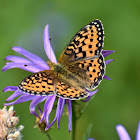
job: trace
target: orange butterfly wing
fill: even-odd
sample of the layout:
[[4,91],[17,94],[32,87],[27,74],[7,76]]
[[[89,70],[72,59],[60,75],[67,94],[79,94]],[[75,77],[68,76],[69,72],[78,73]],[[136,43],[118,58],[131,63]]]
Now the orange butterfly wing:
[[67,65],[66,61],[67,62],[70,62],[78,60],[85,58],[89,58],[91,59],[95,57],[100,55],[103,47],[104,39],[104,31],[102,23],[98,20],[94,20],[85,26],[78,32],[76,34],[70,41],[62,53],[59,59],[59,62],[65,65]]
[[[82,28],[72,39],[66,47],[64,51],[62,53],[59,59],[59,62],[66,66],[67,68],[68,69],[77,75],[78,74],[81,79],[81,82],[88,83],[90,83],[85,87],[89,90],[92,90],[96,88],[102,80],[105,73],[105,63],[104,58],[101,53],[104,43],[104,31],[102,23],[98,20],[94,20]],[[75,68],[78,64],[79,68]]]
[[81,91],[73,87],[62,82],[58,82],[57,85],[57,90],[56,95],[63,98],[68,99],[74,100],[78,100],[82,98],[87,97],[89,93],[85,91],[86,90]]
[[46,70],[30,75],[31,76],[27,77],[20,83],[19,88],[22,92],[24,92],[28,93],[32,95],[48,95],[55,94],[55,81],[54,72],[51,70]]

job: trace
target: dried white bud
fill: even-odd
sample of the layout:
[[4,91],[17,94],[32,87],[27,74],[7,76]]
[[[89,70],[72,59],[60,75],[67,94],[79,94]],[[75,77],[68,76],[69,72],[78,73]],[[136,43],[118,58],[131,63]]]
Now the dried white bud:
[[19,121],[19,117],[16,117],[15,114],[14,108],[15,107],[11,106],[8,111],[4,105],[4,108],[2,109],[0,109],[0,140],[2,139],[13,140],[22,140],[22,136],[20,132],[21,131],[22,131],[24,127],[25,126],[21,125],[17,128],[16,129],[16,125],[17,125]]

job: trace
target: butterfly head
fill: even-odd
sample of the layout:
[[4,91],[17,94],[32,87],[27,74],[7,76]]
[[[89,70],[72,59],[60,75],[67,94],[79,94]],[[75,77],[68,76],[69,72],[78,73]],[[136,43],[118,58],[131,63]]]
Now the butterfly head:
[[50,69],[51,70],[57,73],[59,73],[64,70],[63,69],[64,67],[59,63],[53,63],[50,61],[48,61],[47,64],[49,65]]
[[52,71],[54,68],[55,63],[50,62],[52,61],[47,61],[47,63],[49,66]]

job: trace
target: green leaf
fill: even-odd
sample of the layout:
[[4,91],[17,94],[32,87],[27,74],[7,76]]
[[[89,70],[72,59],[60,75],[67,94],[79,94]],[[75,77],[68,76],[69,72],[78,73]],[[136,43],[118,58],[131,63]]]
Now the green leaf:
[[83,140],[88,140],[89,137],[90,139],[90,135],[92,128],[92,124],[90,123],[84,135],[83,136]]

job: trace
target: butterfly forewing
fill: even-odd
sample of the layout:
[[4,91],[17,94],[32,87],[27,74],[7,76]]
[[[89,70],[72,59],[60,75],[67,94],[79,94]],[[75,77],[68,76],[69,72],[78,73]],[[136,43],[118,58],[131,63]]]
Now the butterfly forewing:
[[78,32],[77,33],[68,44],[65,49],[62,53],[59,59],[59,62],[65,65],[67,65],[68,62],[75,61],[79,59],[88,58],[93,58],[100,54],[103,47],[104,37],[104,30],[101,21],[97,20],[94,20],[85,26]]
[[55,94],[55,81],[54,72],[51,70],[46,70],[33,74],[26,78],[20,83],[19,88],[22,92],[24,92],[34,95],[48,95]]

